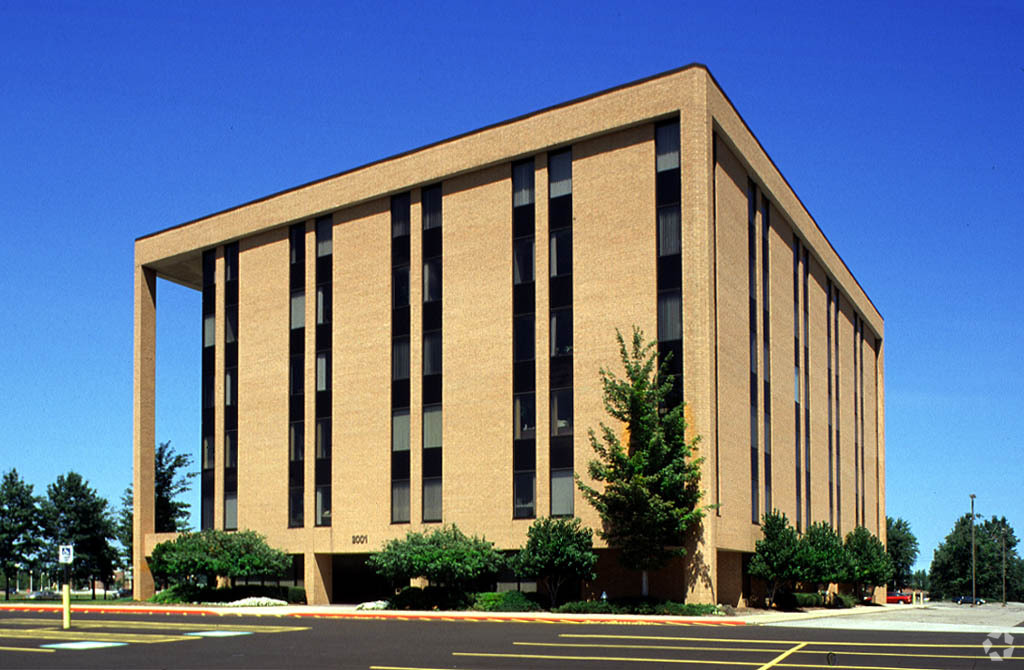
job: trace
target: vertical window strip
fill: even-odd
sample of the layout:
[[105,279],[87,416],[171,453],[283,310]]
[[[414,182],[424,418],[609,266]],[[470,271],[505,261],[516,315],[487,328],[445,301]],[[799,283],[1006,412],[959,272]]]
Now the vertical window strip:
[[548,154],[549,180],[549,225],[550,271],[549,275],[550,361],[549,372],[550,376],[549,487],[550,494],[549,513],[551,517],[565,517],[574,515],[574,414],[573,357],[572,226],[572,156],[571,149]]
[[333,238],[333,216],[326,215],[315,219],[315,245],[316,263],[315,267],[316,303],[315,349],[316,361],[316,399],[314,445],[314,522],[316,526],[331,526],[333,465],[333,437],[332,328]]
[[[202,375],[201,440],[200,521],[201,529],[213,529],[214,523],[215,452],[214,454],[216,401],[214,392],[215,360],[217,346],[215,333],[216,287],[215,269],[216,265],[216,249],[203,251],[202,260]],[[157,528],[156,530],[174,530]]]
[[839,328],[841,309],[841,296],[838,287],[834,287],[834,298],[833,331],[834,340],[833,351],[835,362],[834,380],[835,398],[835,451],[836,503],[836,528],[840,533],[842,529],[842,482],[841,467],[842,463],[841,434],[841,395],[840,374],[841,365],[840,358],[840,332]]
[[827,388],[828,454],[829,517],[829,524],[835,526],[834,505],[834,459],[833,452],[834,448],[833,405],[833,368],[832,345],[832,327],[834,303],[833,298],[833,287],[831,279],[828,279],[826,284],[827,296],[826,323],[826,349],[827,371]]
[[423,273],[422,370],[423,425],[422,462],[422,522],[440,522],[443,518],[442,458],[443,450],[442,436],[443,414],[441,390],[443,386],[442,309],[443,289],[443,256],[442,237],[443,215],[443,193],[441,183],[421,189],[421,210]]
[[865,339],[864,332],[865,326],[863,318],[859,318],[858,352],[858,369],[856,373],[858,377],[859,395],[860,406],[859,411],[860,429],[859,427],[860,449],[861,505],[861,524],[866,526],[867,522],[866,515],[866,501],[867,493],[865,472],[866,472],[865,422],[864,399],[864,374],[863,376]]
[[665,402],[672,407],[683,401],[683,341],[681,222],[680,124],[678,118],[655,125],[656,228],[657,280],[657,328],[659,361],[668,360],[668,372],[673,382],[672,392]]
[[800,358],[801,346],[800,315],[800,240],[794,233],[793,242],[793,302],[794,344],[794,393],[795,469],[796,523],[796,532],[802,532],[802,510],[803,510],[801,453],[802,449],[801,428],[801,362]]
[[225,311],[224,356],[225,407],[224,426],[224,497],[223,526],[225,530],[236,530],[238,526],[237,515],[237,480],[238,444],[237,440],[238,416],[238,283],[239,244],[235,242],[225,245],[225,288],[224,297]]
[[[512,405],[513,419],[512,452],[512,518],[534,518],[536,514],[536,332],[535,294],[536,288],[535,249],[535,161],[531,158],[512,165],[512,175],[513,315],[513,371]],[[549,188],[553,189],[556,180],[559,184],[558,189],[571,188],[571,173],[563,174],[572,167],[563,165],[557,160],[549,160]],[[552,274],[557,269],[554,259],[558,254],[552,254]]]
[[809,251],[807,247],[803,245],[803,345],[804,367],[803,371],[804,383],[804,398],[803,407],[805,424],[804,429],[805,450],[804,461],[804,471],[805,485],[804,489],[805,503],[805,521],[808,527],[812,524],[811,463],[811,455],[812,449],[810,419],[810,387],[809,383],[810,375],[809,338],[809,292],[810,262]]
[[392,316],[391,326],[392,344],[391,399],[392,420],[391,425],[390,483],[391,523],[409,523],[411,519],[411,482],[410,463],[411,457],[409,383],[410,375],[410,298],[409,275],[410,251],[410,193],[401,193],[391,198]]
[[289,464],[288,479],[288,527],[303,527],[305,522],[305,470],[304,466],[305,444],[305,397],[304,393],[305,375],[305,281],[306,274],[305,235],[306,223],[291,225],[289,232],[289,289],[290,293],[289,340],[289,390],[288,459]]
[[770,256],[769,251],[770,213],[770,201],[762,193],[762,213],[761,220],[762,242],[761,260],[762,274],[762,369],[764,450],[764,512],[773,512],[772,491],[772,444],[771,409],[772,400],[771,387],[771,370],[770,305]]
[[757,303],[757,239],[757,188],[753,181],[748,180],[747,194],[748,202],[748,287],[749,313],[748,321],[749,335],[750,378],[749,391],[750,413],[750,466],[751,522],[756,524],[760,521],[759,498],[760,492],[759,469],[760,458],[758,437],[759,425],[758,388],[760,384],[758,360],[758,331],[757,320],[759,311]]

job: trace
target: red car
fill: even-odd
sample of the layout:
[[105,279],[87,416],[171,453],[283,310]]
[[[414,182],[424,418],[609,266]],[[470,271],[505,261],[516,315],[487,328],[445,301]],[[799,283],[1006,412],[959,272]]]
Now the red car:
[[886,602],[889,604],[911,604],[912,600],[912,595],[901,592],[888,592],[886,598]]

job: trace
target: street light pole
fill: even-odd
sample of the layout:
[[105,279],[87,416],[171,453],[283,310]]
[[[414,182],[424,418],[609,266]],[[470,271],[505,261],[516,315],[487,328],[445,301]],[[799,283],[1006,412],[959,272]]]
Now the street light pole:
[[972,598],[971,607],[976,606],[976,567],[975,546],[974,501],[976,497],[974,493],[970,494],[971,506],[971,539],[972,561]]

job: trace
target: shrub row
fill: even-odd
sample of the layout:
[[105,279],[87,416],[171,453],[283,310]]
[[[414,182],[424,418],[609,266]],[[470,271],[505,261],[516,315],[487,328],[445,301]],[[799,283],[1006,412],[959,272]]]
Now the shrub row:
[[684,616],[697,616],[712,615],[718,613],[717,605],[706,604],[680,603],[669,601],[660,601],[648,599],[615,599],[608,600],[574,601],[553,609],[552,612],[563,613],[624,614],[655,615]]
[[305,589],[301,587],[266,585],[240,585],[233,587],[215,588],[191,586],[183,584],[179,584],[161,591],[151,598],[150,602],[162,604],[172,604],[201,602],[218,603],[228,603],[252,597],[262,597],[285,601],[289,603],[306,603]]

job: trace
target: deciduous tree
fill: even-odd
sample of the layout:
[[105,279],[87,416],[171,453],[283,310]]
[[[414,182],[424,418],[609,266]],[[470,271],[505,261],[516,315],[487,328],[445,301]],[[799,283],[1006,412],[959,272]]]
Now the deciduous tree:
[[5,599],[9,599],[11,579],[20,567],[29,565],[41,547],[39,499],[32,494],[33,486],[25,483],[14,468],[5,474],[0,482],[0,569],[5,578]]
[[95,581],[110,582],[117,556],[109,542],[115,538],[114,525],[107,500],[102,497],[76,472],[70,472],[65,475],[60,475],[55,482],[47,487],[47,499],[41,503],[42,515],[50,543],[44,555],[51,567],[56,568],[58,545],[74,545],[74,560],[71,570],[73,577],[80,580],[88,580],[92,585],[95,599]]
[[603,525],[598,534],[611,546],[620,550],[623,566],[642,572],[642,594],[647,596],[647,571],[662,567],[672,558],[684,554],[683,545],[688,531],[702,519],[706,507],[700,505],[703,493],[699,486],[702,458],[695,457],[699,438],[687,439],[683,405],[665,406],[673,385],[665,365],[659,366],[655,342],[645,342],[642,331],[634,327],[629,348],[619,331],[616,335],[625,376],[621,379],[603,367],[600,372],[604,395],[604,408],[611,418],[625,425],[628,436],[625,445],[619,438],[620,427],[600,423],[600,440],[591,428],[588,438],[597,457],[588,463],[588,475],[599,485],[591,487],[576,474],[576,482],[585,499],[599,512]]
[[801,538],[797,561],[799,573],[799,580],[820,590],[826,588],[830,583],[843,581],[849,572],[849,561],[842,539],[829,523],[821,521],[811,524]]
[[894,568],[893,577],[893,589],[898,591],[904,589],[910,581],[912,567],[919,553],[917,539],[911,531],[909,523],[901,518],[887,517],[886,550]]
[[593,550],[593,530],[583,526],[579,518],[568,519],[543,517],[536,520],[528,530],[528,542],[514,559],[514,566],[519,576],[540,578],[548,594],[552,608],[557,605],[559,589],[568,581],[594,579],[595,575],[593,569],[598,559]]
[[854,530],[847,534],[844,545],[848,566],[845,580],[852,584],[857,598],[861,597],[865,587],[880,586],[887,583],[894,573],[893,564],[880,540],[863,526],[857,526]]
[[795,530],[790,524],[785,514],[776,510],[763,515],[761,529],[764,537],[756,542],[754,555],[750,561],[748,570],[751,575],[764,579],[768,587],[769,606],[774,605],[779,590],[800,576],[797,563],[800,546],[800,541]]

